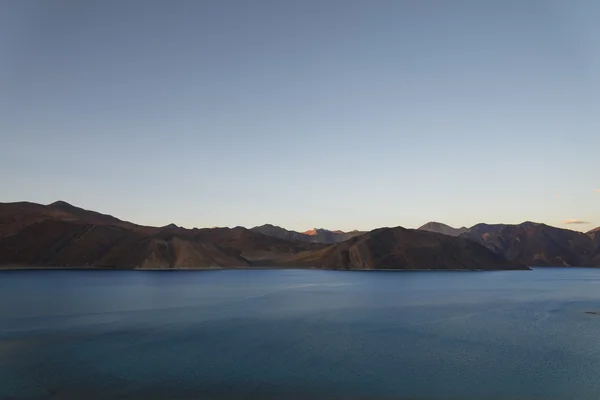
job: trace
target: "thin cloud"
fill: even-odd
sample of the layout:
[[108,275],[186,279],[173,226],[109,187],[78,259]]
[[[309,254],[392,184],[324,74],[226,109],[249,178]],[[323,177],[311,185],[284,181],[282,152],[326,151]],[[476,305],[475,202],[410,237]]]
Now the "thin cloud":
[[594,192],[599,193],[600,193],[600,189],[595,189]]
[[588,224],[591,222],[575,219],[571,219],[563,221],[564,224]]

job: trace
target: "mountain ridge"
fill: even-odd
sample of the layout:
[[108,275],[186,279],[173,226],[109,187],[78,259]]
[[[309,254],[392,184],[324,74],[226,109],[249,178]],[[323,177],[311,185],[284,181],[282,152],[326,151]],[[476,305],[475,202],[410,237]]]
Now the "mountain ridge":
[[463,227],[459,228],[455,228],[445,224],[439,222],[431,221],[418,228],[420,230],[439,233],[451,236],[459,236],[463,233],[467,232],[469,228]]
[[[178,227],[150,227],[133,224],[108,215],[82,209],[63,202],[44,205],[32,203],[0,203],[0,265],[21,267],[38,266],[42,267],[139,268],[242,268],[263,267],[350,269],[411,269],[415,268],[454,269],[502,269],[527,268],[514,261],[508,261],[480,244],[436,233],[394,228],[385,228],[366,233],[353,232],[354,236],[344,241],[327,243],[299,240],[287,240],[242,227],[189,229]],[[309,259],[315,260],[314,265],[306,264]],[[283,229],[270,224],[269,228]]]
[[[482,265],[486,265],[486,269],[526,269],[525,265],[515,261],[508,262],[500,255],[472,241],[465,239],[422,230],[414,230],[401,227],[380,228],[340,243],[334,244],[323,249],[306,252],[291,258],[286,262],[320,266],[327,268],[335,265],[342,269],[390,269],[389,265],[397,265],[404,269],[479,269]],[[435,267],[442,264],[446,267]]]
[[493,251],[504,256],[508,260],[515,260],[529,265],[540,266],[600,266],[599,262],[593,256],[600,246],[591,235],[584,233],[555,227],[541,223],[526,221],[520,224],[477,224],[459,236],[481,244]]
[[250,228],[253,230],[268,235],[289,240],[297,240],[309,242],[330,243],[335,243],[347,240],[355,236],[365,233],[357,230],[349,232],[344,232],[339,230],[333,231],[321,228],[316,228],[303,232],[292,231],[281,227],[270,224],[267,224]]

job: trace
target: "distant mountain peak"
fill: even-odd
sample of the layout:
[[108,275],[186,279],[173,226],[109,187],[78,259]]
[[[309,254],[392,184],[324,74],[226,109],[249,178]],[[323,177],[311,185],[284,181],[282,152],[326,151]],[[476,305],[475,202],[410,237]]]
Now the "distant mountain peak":
[[54,216],[59,216],[71,220],[84,220],[89,223],[100,224],[104,224],[108,223],[118,225],[131,226],[136,225],[129,222],[121,220],[108,214],[104,214],[79,207],[62,200],[58,200],[44,207],[52,211]]
[[318,234],[321,229],[315,228],[311,229],[313,230],[309,230],[301,233],[304,233],[302,234],[313,236]]
[[524,222],[518,225],[520,225],[525,227],[530,226],[535,226],[544,225],[544,224],[531,221],[526,221]]
[[426,228],[431,227],[448,226],[448,225],[438,222],[434,221],[430,221],[417,228],[419,230],[423,230]]
[[51,208],[59,210],[64,212],[80,214],[83,213],[91,213],[98,214],[97,212],[93,211],[89,211],[77,206],[71,204],[65,201],[59,200],[48,205],[49,208]]
[[259,226],[255,226],[254,228],[251,229],[268,228],[273,228],[284,229],[280,227],[269,223],[264,224]]
[[317,235],[321,233],[328,233],[341,234],[345,234],[345,232],[340,230],[330,230],[322,228],[314,228],[312,229],[301,233],[312,236]]
[[431,226],[438,226],[449,227],[455,229],[468,229],[465,227],[455,228],[451,226],[440,222],[434,221],[430,221],[419,228],[419,229],[424,227]]
[[65,201],[59,200],[47,205],[51,207],[64,208],[78,208]]
[[171,223],[167,225],[162,228],[180,228],[179,226],[173,223]]
[[427,231],[437,233],[439,233],[450,236],[458,236],[468,231],[467,227],[455,228],[450,226],[439,222],[431,221],[418,228],[418,230]]
[[340,242],[363,233],[364,232],[356,231],[346,233],[340,230],[332,231],[321,228],[314,228],[310,230],[302,232],[292,231],[276,226],[269,224],[263,224],[265,225],[253,227],[251,230],[270,236],[272,236],[291,241],[299,241],[323,243],[329,243]]

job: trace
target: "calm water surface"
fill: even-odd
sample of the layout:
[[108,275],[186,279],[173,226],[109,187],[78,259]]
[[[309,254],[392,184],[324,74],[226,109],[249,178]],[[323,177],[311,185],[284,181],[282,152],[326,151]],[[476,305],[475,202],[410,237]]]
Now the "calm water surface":
[[24,271],[0,273],[0,399],[260,399],[589,399],[600,400],[600,316],[584,313],[600,310],[600,269],[537,269],[532,272],[353,272],[278,270],[238,271]]

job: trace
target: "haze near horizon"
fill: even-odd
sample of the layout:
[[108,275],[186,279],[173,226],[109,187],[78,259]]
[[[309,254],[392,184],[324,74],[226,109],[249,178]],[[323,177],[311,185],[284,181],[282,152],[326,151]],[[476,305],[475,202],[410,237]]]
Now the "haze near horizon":
[[29,201],[46,204],[59,200],[141,224],[161,226],[173,223],[186,227],[277,225],[302,232],[313,227],[345,230],[368,230],[382,226],[417,227],[432,220],[458,227],[487,223],[518,223],[528,220],[585,231],[600,226],[600,191],[598,151],[600,144],[600,4],[589,1],[375,1],[216,1],[198,2],[130,1],[78,2],[30,0],[0,3],[0,178],[3,183],[0,202]]

